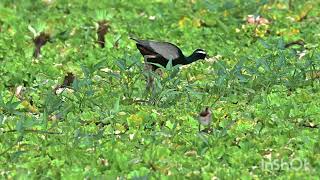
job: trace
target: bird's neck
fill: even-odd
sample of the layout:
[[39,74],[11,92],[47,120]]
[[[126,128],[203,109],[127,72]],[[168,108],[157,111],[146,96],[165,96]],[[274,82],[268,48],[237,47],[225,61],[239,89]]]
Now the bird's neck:
[[198,60],[199,60],[199,59],[196,54],[191,54],[191,55],[185,58],[186,59],[185,64],[189,64],[194,62]]

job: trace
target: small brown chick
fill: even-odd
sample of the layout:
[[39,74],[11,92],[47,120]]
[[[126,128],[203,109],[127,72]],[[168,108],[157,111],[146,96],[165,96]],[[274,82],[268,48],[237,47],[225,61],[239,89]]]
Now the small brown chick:
[[199,130],[200,132],[201,125],[208,126],[210,126],[212,119],[212,114],[209,107],[206,107],[205,110],[200,113],[199,116],[198,120],[199,124]]
[[41,54],[41,50],[42,46],[44,46],[49,40],[50,42],[50,35],[44,32],[41,32],[39,36],[35,37],[33,40],[35,47],[35,49],[33,55],[34,58],[38,58],[40,55]]
[[73,73],[69,72],[68,72],[66,76],[64,77],[64,81],[62,85],[61,86],[61,87],[65,87],[72,86],[73,81],[74,83],[75,75]]
[[65,75],[64,80],[62,84],[56,86],[53,90],[53,91],[56,95],[61,93],[64,89],[67,89],[71,87],[75,79],[76,78],[74,74],[70,72],[68,72],[66,76]]
[[101,21],[99,21],[98,24],[99,26],[97,31],[98,41],[97,41],[101,48],[104,48],[105,46],[105,36],[108,32],[110,28],[109,22],[105,20]]

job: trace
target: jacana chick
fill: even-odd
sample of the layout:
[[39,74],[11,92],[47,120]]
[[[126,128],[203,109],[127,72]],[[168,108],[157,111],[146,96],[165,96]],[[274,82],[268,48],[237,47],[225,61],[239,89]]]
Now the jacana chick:
[[201,125],[208,126],[210,126],[212,119],[212,112],[211,112],[209,107],[206,107],[205,110],[200,113],[199,114],[198,120],[199,124],[199,132],[201,129]]

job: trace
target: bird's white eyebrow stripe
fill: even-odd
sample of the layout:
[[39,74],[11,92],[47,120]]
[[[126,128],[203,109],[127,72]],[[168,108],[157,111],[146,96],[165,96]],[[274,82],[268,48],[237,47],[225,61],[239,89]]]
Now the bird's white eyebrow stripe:
[[197,53],[207,54],[206,53],[205,51],[197,51]]

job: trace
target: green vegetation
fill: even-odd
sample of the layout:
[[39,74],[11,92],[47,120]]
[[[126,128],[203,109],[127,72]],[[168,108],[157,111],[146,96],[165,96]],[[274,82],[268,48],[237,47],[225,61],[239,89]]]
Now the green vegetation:
[[[0,6],[0,177],[7,179],[58,179],[101,178],[114,179],[118,177],[131,178],[206,179],[264,179],[277,177],[281,179],[309,179],[320,176],[320,86],[319,82],[320,72],[320,2],[316,0],[228,0],[205,1],[199,0],[136,0],[132,1],[122,0],[42,0],[1,0]],[[129,36],[168,41],[178,45],[187,56],[197,48],[205,49],[211,57],[206,61],[200,61],[184,67],[165,67],[161,78],[155,73],[156,82],[154,94],[146,92],[142,57]],[[198,132],[197,115],[206,106],[212,107],[212,133]],[[97,29],[106,32],[104,48],[98,42]],[[34,51],[36,43],[42,48],[38,56]],[[256,16],[250,19],[251,14]]]

